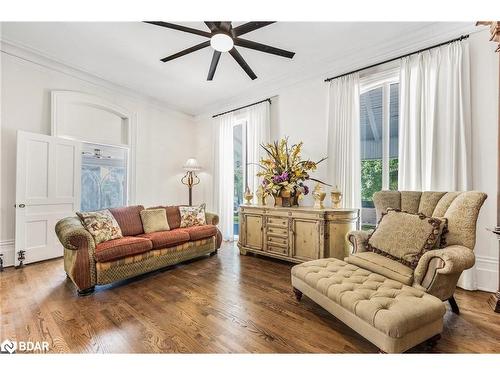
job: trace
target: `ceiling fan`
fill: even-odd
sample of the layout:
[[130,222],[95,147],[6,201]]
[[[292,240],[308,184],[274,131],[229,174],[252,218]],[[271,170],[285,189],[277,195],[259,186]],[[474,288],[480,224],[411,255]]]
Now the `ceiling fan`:
[[163,63],[178,58],[206,47],[211,46],[214,51],[207,78],[208,82],[213,79],[219,60],[222,52],[228,52],[236,61],[252,80],[256,79],[257,77],[238,51],[235,46],[247,48],[292,59],[295,53],[278,48],[241,38],[240,36],[276,22],[277,21],[265,22],[249,22],[233,28],[232,23],[227,21],[205,21],[206,26],[211,30],[209,32],[171,23],[156,21],[146,21],[146,23],[202,36],[209,38],[209,40],[174,54],[161,59]]

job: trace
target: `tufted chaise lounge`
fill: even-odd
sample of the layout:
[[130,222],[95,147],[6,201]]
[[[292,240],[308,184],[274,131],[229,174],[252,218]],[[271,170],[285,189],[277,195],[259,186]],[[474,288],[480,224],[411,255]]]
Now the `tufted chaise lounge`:
[[437,298],[417,289],[359,267],[334,258],[311,261],[297,265],[292,268],[292,283],[298,300],[303,293],[328,311],[337,318],[377,346],[381,351],[389,353],[400,353],[428,339],[434,338],[441,333],[443,325],[443,316],[446,310],[443,303]]
[[377,346],[382,352],[400,353],[426,340],[438,338],[442,330],[445,307],[442,301],[449,300],[454,312],[459,313],[453,294],[462,271],[473,266],[476,225],[479,211],[486,198],[486,194],[479,192],[438,192],[385,191],[374,194],[374,200],[378,217],[390,207],[412,213],[422,213],[427,216],[446,217],[448,225],[445,247],[427,251],[420,259],[415,269],[370,251],[366,247],[370,232],[364,231],[351,231],[347,236],[353,247],[353,254],[343,260],[331,258],[306,262],[292,267],[291,279],[295,294],[299,301],[303,293]]

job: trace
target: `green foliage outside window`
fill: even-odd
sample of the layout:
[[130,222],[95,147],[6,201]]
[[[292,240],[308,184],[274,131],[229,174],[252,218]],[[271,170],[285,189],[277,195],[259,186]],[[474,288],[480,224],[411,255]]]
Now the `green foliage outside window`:
[[[361,160],[361,191],[363,207],[373,207],[372,198],[375,192],[382,190],[382,159],[373,159],[371,160]],[[394,158],[389,160],[389,190],[398,190],[398,159]]]

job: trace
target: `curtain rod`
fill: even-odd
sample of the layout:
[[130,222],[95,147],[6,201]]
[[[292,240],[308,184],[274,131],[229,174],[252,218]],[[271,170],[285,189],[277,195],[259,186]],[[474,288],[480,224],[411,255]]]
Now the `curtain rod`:
[[266,98],[266,99],[250,104],[243,106],[237,108],[232,110],[227,111],[217,114],[213,115],[212,118],[215,118],[222,115],[237,111],[245,108],[259,104],[268,101],[271,105],[271,98]]
[[468,38],[470,36],[468,35],[463,35],[457,38],[444,42],[428,47],[421,49],[417,51],[393,58],[380,62],[358,69],[339,75],[334,77],[328,78],[323,81],[329,82],[335,79],[364,70],[368,69],[387,63],[406,57],[426,51],[435,48],[449,44],[457,41],[461,41]]

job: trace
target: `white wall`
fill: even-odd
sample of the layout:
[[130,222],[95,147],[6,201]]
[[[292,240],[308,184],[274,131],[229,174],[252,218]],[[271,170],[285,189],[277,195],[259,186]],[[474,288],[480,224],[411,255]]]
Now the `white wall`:
[[136,202],[146,206],[161,203],[187,203],[187,189],[179,182],[183,174],[182,165],[194,152],[194,132],[196,128],[192,117],[162,107],[145,99],[131,96],[119,87],[113,88],[109,83],[101,82],[94,77],[69,73],[57,66],[40,65],[34,56],[32,62],[1,52],[1,174],[0,251],[5,254],[4,263],[11,264],[9,257],[13,257],[15,186],[16,154],[16,131],[21,130],[50,135],[50,90],[71,90],[99,96],[120,106],[137,115],[136,176]]
[[497,188],[498,154],[498,113],[499,99],[498,95],[499,87],[499,53],[493,53],[497,45],[489,41],[489,31],[484,31],[470,36],[471,73],[472,127],[472,188],[487,193],[488,197],[480,213],[477,226],[477,239],[475,251],[476,257],[476,265],[477,287],[482,290],[493,291],[498,288],[498,241],[494,235],[485,228],[493,228],[497,223]]
[[[477,229],[478,238],[475,251],[477,259],[477,283],[478,289],[492,291],[497,289],[498,259],[498,243],[494,236],[484,228],[496,226],[497,159],[498,89],[498,53],[494,54],[495,44],[489,41],[489,35],[486,30],[471,35],[469,39],[471,56],[472,106],[472,126],[473,130],[472,149],[473,189],[488,193],[488,198],[480,214]],[[248,98],[248,103],[273,95],[271,110],[271,134],[272,140],[289,135],[291,142],[304,141],[304,157],[316,160],[326,155],[327,145],[327,116],[326,85],[321,78],[305,81],[288,87],[264,93],[259,97]],[[214,156],[212,148],[207,145],[212,143],[211,121],[210,116],[214,113],[208,113],[197,117],[198,135],[197,157],[204,162],[206,169],[206,181],[211,180]],[[207,184],[197,191],[196,201],[206,201],[210,207],[213,185]],[[326,179],[326,169],[324,165],[314,174],[318,179]],[[240,101],[236,103],[227,103],[221,110],[245,104]],[[303,204],[311,204],[311,197],[307,197]]]

